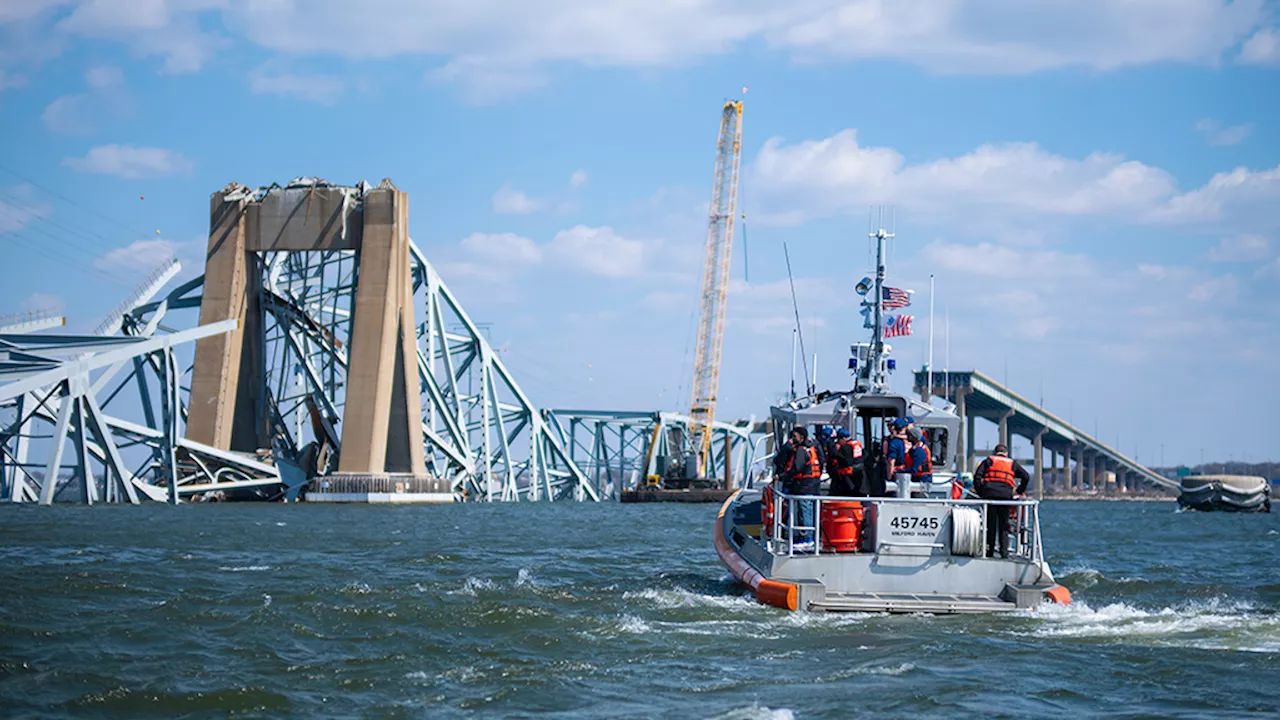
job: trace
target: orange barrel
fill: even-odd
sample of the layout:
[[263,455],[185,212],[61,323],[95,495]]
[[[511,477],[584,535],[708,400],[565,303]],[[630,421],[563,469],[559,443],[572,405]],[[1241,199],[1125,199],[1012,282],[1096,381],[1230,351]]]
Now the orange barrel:
[[860,546],[860,540],[864,514],[862,503],[858,501],[827,501],[822,503],[822,511],[821,526],[824,539],[824,548],[837,552],[857,552]]
[[765,486],[762,492],[761,499],[761,533],[760,537],[765,538],[770,537],[773,530],[774,514],[774,503],[775,497],[772,484]]

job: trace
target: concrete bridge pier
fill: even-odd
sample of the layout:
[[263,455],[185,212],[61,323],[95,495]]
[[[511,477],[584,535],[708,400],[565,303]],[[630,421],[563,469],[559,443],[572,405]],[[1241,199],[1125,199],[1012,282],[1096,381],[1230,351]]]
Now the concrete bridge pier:
[[337,473],[332,478],[345,481],[351,495],[361,495],[360,487],[391,484],[449,496],[449,482],[426,474],[412,286],[407,195],[386,181],[368,190],[327,186],[275,188],[258,195],[234,183],[211,196],[211,220],[200,314],[201,325],[229,319],[240,320],[237,330],[197,341],[186,437],[219,449],[253,453],[272,449],[271,412],[265,405],[264,313],[263,258],[267,253],[327,253],[353,250],[359,267],[354,296]]

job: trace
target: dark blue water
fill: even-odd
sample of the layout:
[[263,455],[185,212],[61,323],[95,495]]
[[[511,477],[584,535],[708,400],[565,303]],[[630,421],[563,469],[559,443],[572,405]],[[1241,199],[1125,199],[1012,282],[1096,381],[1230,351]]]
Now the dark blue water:
[[575,717],[889,717],[1021,716],[1213,717],[1280,714],[1280,516],[1174,513],[1172,503],[1055,502],[1044,508],[1045,546],[1059,578],[1075,592],[1075,605],[999,617],[847,616],[792,614],[757,605],[730,581],[710,545],[715,506],[521,505],[402,507],[247,505],[107,507],[0,507],[0,716],[232,717],[443,717],[472,714],[518,717],[552,713]]

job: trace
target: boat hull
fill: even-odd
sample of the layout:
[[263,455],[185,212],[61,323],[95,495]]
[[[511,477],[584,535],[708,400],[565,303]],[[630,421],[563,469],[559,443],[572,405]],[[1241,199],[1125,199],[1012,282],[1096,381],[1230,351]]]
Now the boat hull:
[[1202,511],[1240,512],[1270,512],[1270,485],[1264,478],[1245,476],[1223,476],[1193,476],[1181,479],[1178,503],[1184,508]]
[[760,602],[785,609],[810,611],[970,613],[1010,611],[1039,604],[1045,597],[1069,603],[1069,593],[1055,582],[1046,564],[1023,558],[995,558],[963,557],[945,554],[905,554],[886,552],[851,552],[796,555],[774,553],[760,538],[759,493],[738,492],[723,503],[714,530],[716,553],[734,576],[751,589]]

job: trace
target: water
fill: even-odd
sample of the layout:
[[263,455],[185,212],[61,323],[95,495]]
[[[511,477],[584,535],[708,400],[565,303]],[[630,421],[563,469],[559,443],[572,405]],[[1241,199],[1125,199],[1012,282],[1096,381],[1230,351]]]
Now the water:
[[555,713],[573,717],[954,717],[958,715],[1198,717],[1280,713],[1280,516],[1174,513],[1172,503],[1055,502],[1043,511],[1046,551],[1077,604],[1002,617],[850,616],[792,614],[755,604],[729,579],[710,546],[713,505],[519,505],[412,507],[241,505],[108,507],[0,508],[0,716],[247,717],[529,715]]

